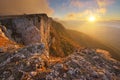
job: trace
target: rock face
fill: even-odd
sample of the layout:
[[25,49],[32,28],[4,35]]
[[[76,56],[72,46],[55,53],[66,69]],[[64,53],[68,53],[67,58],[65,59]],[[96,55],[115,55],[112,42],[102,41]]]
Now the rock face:
[[70,39],[69,35],[63,25],[55,21],[50,18],[45,14],[33,14],[29,15],[25,15],[13,16],[8,17],[0,18],[1,26],[1,28],[4,33],[8,38],[9,39],[15,42],[26,46],[27,45],[38,43],[44,43],[49,53],[49,50],[52,55],[53,56],[58,56],[62,57],[66,56],[70,54],[74,51],[74,49],[76,46],[75,42]]
[[[4,37],[4,40],[2,39],[0,39],[2,41],[6,41],[5,40],[13,42],[13,43],[10,44],[15,45],[14,42],[24,45],[17,49],[11,52],[10,51],[4,52],[1,48],[0,53],[1,51],[0,58],[0,80],[26,80],[32,77],[33,76],[48,64],[49,54],[49,44],[50,34],[51,18],[47,17],[47,15],[45,14],[33,14],[29,15],[25,15],[13,16],[8,17],[0,18],[1,25],[0,26],[0,38]],[[2,45],[1,45],[2,47],[4,46]]]
[[8,17],[4,19],[1,19],[0,21],[2,24],[7,30],[2,30],[5,32],[6,36],[10,38],[11,40],[11,38],[15,41],[19,43],[23,43],[25,45],[29,45],[31,44],[44,42],[47,46],[48,45],[49,37],[50,33],[49,35],[50,31],[51,21],[50,17],[49,19],[46,14],[35,14],[37,15],[33,14],[35,15],[30,15],[16,16]]
[[9,38],[5,35],[4,31],[6,31],[6,28],[4,26],[0,25],[0,54],[2,52],[9,51],[13,51],[13,49],[15,49],[19,48],[19,44],[18,46],[17,43],[16,43],[11,40],[9,40]]

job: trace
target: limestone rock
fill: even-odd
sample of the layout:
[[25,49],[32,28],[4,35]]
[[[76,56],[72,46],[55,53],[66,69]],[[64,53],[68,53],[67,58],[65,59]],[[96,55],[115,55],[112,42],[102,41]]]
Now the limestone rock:
[[[6,58],[3,60],[5,61],[0,62],[0,79],[5,80],[17,80],[15,79],[19,80],[25,78],[26,74],[28,76],[27,79],[33,77],[31,76],[35,76],[37,73],[36,71],[44,66],[45,66],[44,61],[45,61],[45,57],[47,58],[45,53],[46,51],[45,52],[45,47],[43,47],[43,44],[33,44],[35,45],[30,45],[21,49],[18,50],[13,53],[10,53],[9,56],[7,52],[6,54],[4,52],[4,55],[6,55]],[[1,58],[5,57],[5,56],[0,56],[0,58],[3,57]],[[43,56],[44,54],[44,58],[42,58]]]
[[47,48],[47,46],[49,41],[50,33],[51,19],[46,16],[48,15],[44,14],[35,14],[31,15],[27,15],[17,16],[9,17],[5,19],[0,20],[0,21],[4,27],[3,30],[5,34],[6,34],[8,38],[12,38],[15,41],[19,43],[26,44],[24,45],[29,45],[31,44],[44,42]]

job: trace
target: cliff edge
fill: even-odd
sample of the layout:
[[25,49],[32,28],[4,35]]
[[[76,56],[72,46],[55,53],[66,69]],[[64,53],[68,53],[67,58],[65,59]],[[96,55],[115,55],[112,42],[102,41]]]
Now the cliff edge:
[[110,57],[109,52],[108,52],[104,50],[96,49],[83,48],[79,45],[72,39],[70,35],[64,27],[63,25],[58,22],[55,21],[50,18],[45,14],[31,14],[29,15],[21,15],[9,16],[1,17],[0,20],[0,68],[0,79],[3,80],[77,80],[119,80],[120,78],[120,62]]

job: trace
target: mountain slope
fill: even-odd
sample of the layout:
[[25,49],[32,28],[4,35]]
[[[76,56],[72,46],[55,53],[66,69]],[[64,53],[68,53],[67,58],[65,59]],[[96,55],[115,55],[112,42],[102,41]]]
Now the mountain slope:
[[86,47],[98,49],[101,49],[109,51],[113,58],[116,59],[120,61],[120,59],[119,50],[113,49],[115,48],[109,45],[110,44],[107,45],[106,43],[102,43],[102,42],[92,37],[80,32],[72,30],[68,30],[68,32],[71,37],[71,39],[72,39],[80,45]]
[[66,56],[72,53],[75,49],[75,48],[79,46],[80,45],[76,45],[78,44],[70,38],[72,37],[70,37],[68,31],[67,33],[67,29],[65,29],[63,25],[55,21],[53,21],[52,23],[51,32],[50,30],[51,40],[52,40],[51,43],[50,48],[50,52],[52,55],[53,56],[57,56],[61,57]]
[[77,47],[85,47],[97,49],[101,49],[109,51],[113,58],[119,60],[120,62],[120,58],[119,51],[110,46],[105,44],[106,43],[103,43],[100,41],[92,37],[81,32],[80,32],[73,30],[66,29],[61,23],[54,21],[52,23],[51,32],[51,36],[53,40],[52,42],[53,42],[51,46],[50,47],[50,51],[51,51],[50,53],[55,56],[55,55],[58,56],[65,56],[69,54],[74,51]]

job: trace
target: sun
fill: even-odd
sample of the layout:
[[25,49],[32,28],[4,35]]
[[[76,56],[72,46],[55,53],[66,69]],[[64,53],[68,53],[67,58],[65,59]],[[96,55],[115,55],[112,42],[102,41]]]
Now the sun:
[[88,21],[93,22],[95,22],[96,19],[95,16],[90,16],[88,19]]

